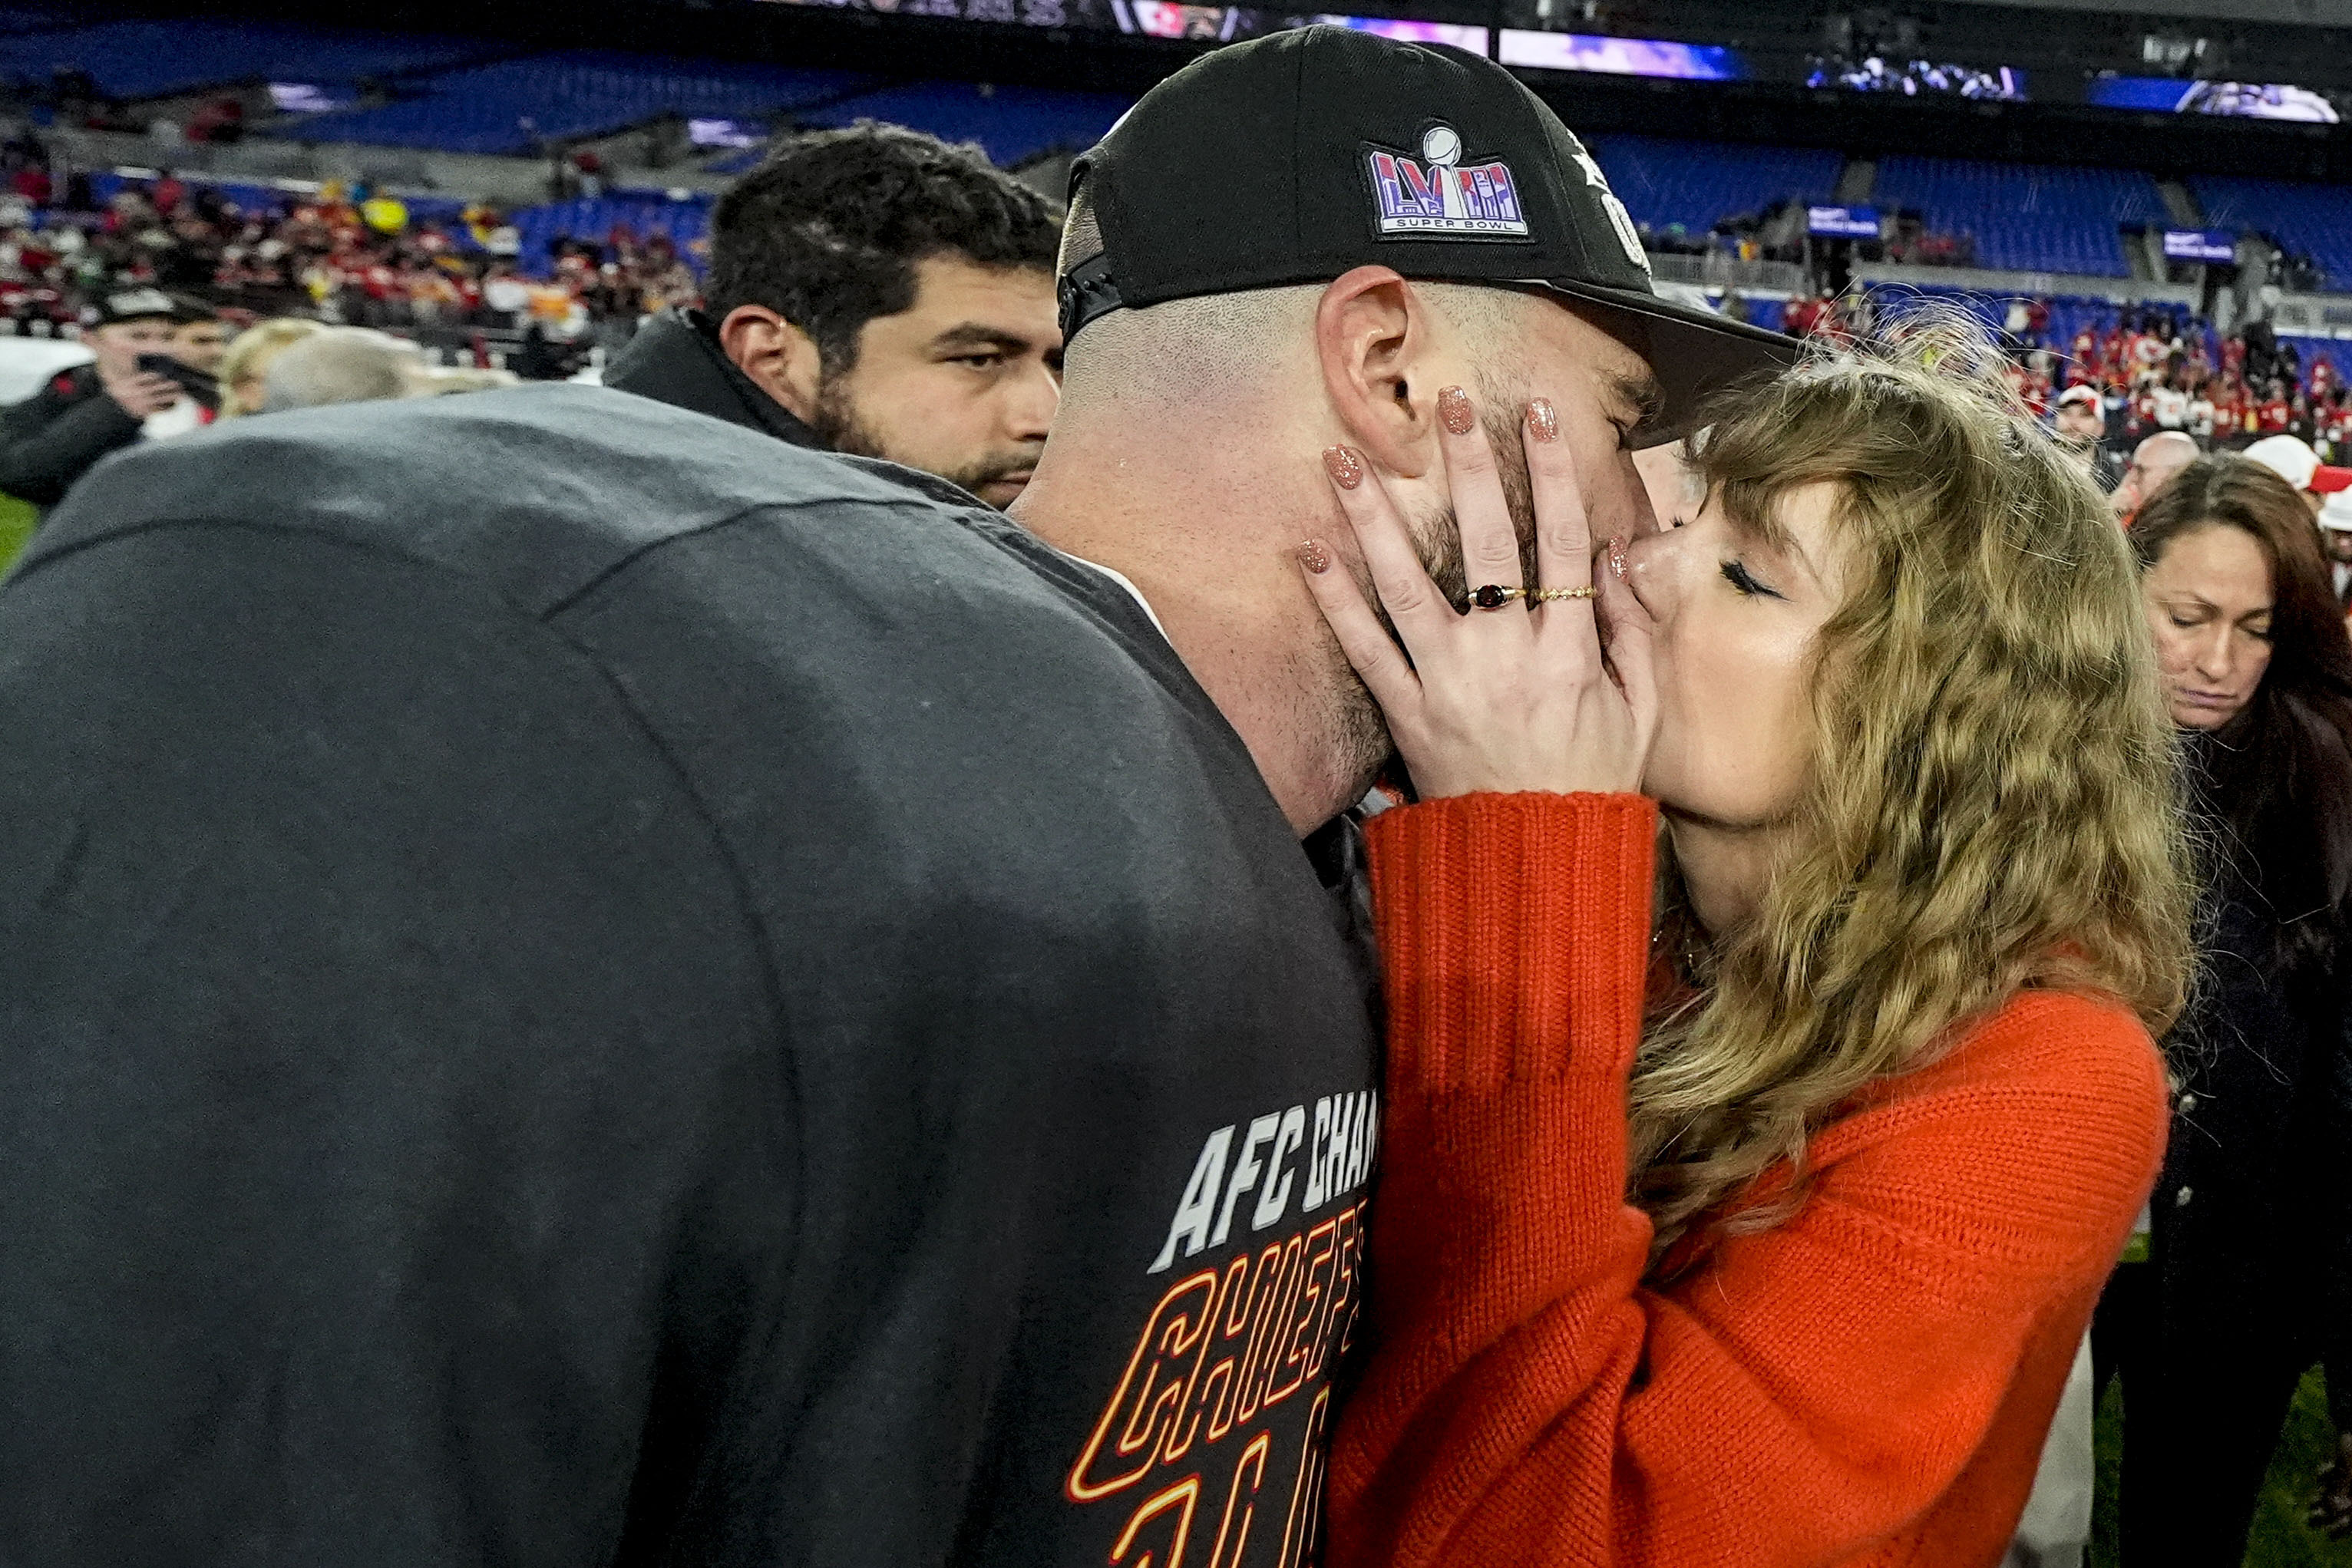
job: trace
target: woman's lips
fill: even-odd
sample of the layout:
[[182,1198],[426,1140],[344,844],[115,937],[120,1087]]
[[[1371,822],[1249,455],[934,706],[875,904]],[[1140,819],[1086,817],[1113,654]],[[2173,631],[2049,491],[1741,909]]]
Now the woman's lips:
[[2216,708],[2235,706],[2238,700],[2233,695],[2189,688],[2180,688],[2178,693],[2179,699],[2191,706]]

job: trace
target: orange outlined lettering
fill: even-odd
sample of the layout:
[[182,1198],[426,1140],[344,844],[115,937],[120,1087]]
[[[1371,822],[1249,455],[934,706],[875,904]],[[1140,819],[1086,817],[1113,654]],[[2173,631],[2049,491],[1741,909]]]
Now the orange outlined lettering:
[[[1182,1568],[1198,1506],[1210,1479],[1208,1450],[1236,1430],[1247,1438],[1235,1453],[1207,1568],[1243,1568],[1266,1486],[1277,1436],[1266,1414],[1303,1388],[1312,1388],[1281,1532],[1277,1568],[1305,1568],[1320,1552],[1331,1391],[1319,1385],[1350,1341],[1359,1308],[1367,1203],[1360,1197],[1314,1224],[1174,1283],[1160,1300],[1064,1489],[1070,1501],[1085,1505],[1146,1483],[1153,1489],[1127,1519],[1109,1556],[1111,1568]],[[1362,1106],[1351,1119],[1367,1134]]]
[[[1250,1528],[1255,1517],[1255,1495],[1263,1487],[1266,1457],[1272,1447],[1272,1432],[1260,1432],[1242,1452],[1235,1466],[1223,1514],[1208,1568],[1238,1568],[1247,1545]],[[1252,1471],[1248,1484],[1251,1500],[1243,1504],[1244,1471]],[[1234,1528],[1237,1504],[1240,1515],[1238,1531]],[[1229,1556],[1226,1549],[1230,1539],[1232,1551]]]
[[[1108,1561],[1116,1567],[1126,1556],[1142,1526],[1158,1515],[1181,1504],[1164,1564],[1158,1568],[1181,1568],[1194,1509],[1200,1490],[1200,1478],[1195,1474],[1166,1489],[1143,1503],[1130,1519],[1112,1548]],[[1155,1568],[1156,1559],[1148,1548],[1133,1563],[1129,1568]]]
[[[1172,1286],[1154,1310],[1118,1386],[1066,1483],[1066,1494],[1073,1502],[1089,1502],[1135,1483],[1153,1468],[1165,1430],[1181,1413],[1190,1379],[1177,1365],[1190,1354],[1197,1375],[1198,1352],[1205,1348],[1220,1291],[1217,1272],[1204,1270]],[[1089,1475],[1121,1410],[1132,1406],[1114,1450],[1120,1459],[1133,1458],[1132,1469],[1097,1479]]]

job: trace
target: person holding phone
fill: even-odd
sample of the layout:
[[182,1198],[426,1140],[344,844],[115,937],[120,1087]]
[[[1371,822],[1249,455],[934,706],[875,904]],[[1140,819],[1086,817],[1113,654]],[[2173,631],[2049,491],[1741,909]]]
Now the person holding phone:
[[60,500],[75,482],[101,458],[152,434],[175,434],[205,422],[208,415],[184,384],[187,372],[172,352],[181,313],[169,295],[150,287],[111,293],[98,301],[82,340],[94,350],[94,361],[59,373],[33,397],[0,412],[0,490],[47,509]]

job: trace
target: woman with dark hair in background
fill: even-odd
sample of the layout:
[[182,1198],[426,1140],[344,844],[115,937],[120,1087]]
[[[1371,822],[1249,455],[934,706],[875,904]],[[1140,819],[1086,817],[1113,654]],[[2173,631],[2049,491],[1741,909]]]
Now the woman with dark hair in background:
[[[2152,1200],[2151,1301],[2120,1352],[2125,1387],[2124,1560],[2134,1564],[2237,1564],[2269,1459],[2299,1379],[2315,1361],[2326,1360],[2337,1432],[2352,1435],[2352,1229],[2347,1213],[2347,984],[2352,984],[2347,919],[2352,887],[2352,652],[2306,506],[2286,483],[2257,464],[2225,455],[2194,463],[2147,504],[2132,531],[2168,706],[2187,739],[2193,801],[2208,852],[2202,982],[2168,1045],[2179,1087],[2166,1168]],[[2337,1528],[2352,1517],[2342,1447],[2320,1511]]]

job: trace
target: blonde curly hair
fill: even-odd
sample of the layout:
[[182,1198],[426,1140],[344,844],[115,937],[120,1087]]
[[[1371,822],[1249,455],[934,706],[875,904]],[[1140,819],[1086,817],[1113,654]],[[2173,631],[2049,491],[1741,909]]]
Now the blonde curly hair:
[[1892,329],[1878,342],[1816,359],[1734,403],[1691,452],[1710,495],[1739,523],[1774,535],[1782,497],[1817,481],[1836,487],[1832,526],[1851,557],[1845,600],[1820,632],[1810,779],[1758,917],[1712,947],[1696,938],[1668,865],[1661,936],[1691,958],[1695,992],[1648,1027],[1631,1085],[1632,1197],[1655,1221],[1654,1265],[1693,1228],[1744,1232],[1778,1224],[1802,1197],[1802,1180],[1769,1204],[1738,1201],[1779,1161],[1802,1162],[1807,1139],[1867,1083],[1920,1065],[2024,988],[2067,988],[2118,1000],[2159,1036],[2180,1009],[2189,971],[2193,886],[2176,781],[2175,732],[2163,706],[2133,557],[2095,487],[2003,393],[1982,331],[1944,318]]

